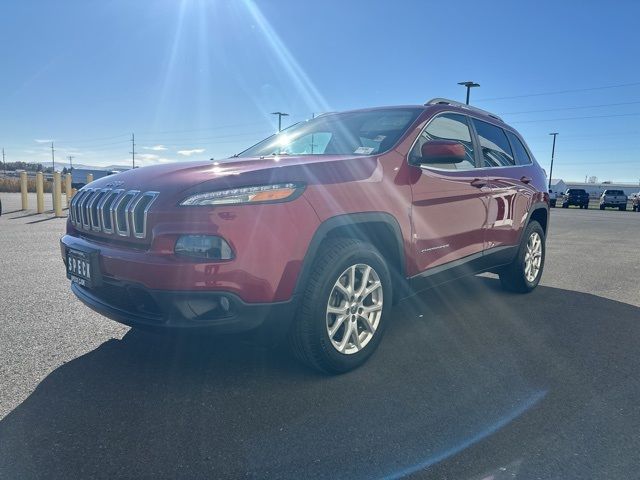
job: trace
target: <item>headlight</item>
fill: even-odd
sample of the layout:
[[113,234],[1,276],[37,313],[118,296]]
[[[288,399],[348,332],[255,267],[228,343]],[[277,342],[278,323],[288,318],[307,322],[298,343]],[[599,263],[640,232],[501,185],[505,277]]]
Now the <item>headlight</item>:
[[233,258],[233,253],[230,247],[226,241],[218,236],[198,235],[183,235],[178,238],[173,252],[179,255],[217,260],[229,260]]
[[254,203],[266,203],[287,201],[292,200],[301,194],[304,189],[303,185],[291,183],[245,187],[216,191],[195,194],[188,197],[181,201],[179,205],[186,206],[219,205],[236,205]]

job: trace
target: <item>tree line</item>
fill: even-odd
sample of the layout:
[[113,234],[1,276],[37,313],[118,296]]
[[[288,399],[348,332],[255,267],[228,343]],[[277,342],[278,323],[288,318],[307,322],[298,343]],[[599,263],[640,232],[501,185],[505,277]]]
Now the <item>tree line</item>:
[[[34,172],[53,173],[53,167],[45,167],[40,163],[31,163],[20,161],[15,162],[6,162],[0,166],[2,166],[3,170],[8,171],[24,170],[28,172]],[[72,170],[64,167],[62,171],[63,174],[69,173]]]

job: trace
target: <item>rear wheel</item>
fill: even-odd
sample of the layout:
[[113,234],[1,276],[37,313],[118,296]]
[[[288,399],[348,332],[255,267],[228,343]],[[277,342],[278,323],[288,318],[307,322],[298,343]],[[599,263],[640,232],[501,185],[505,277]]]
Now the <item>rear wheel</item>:
[[536,221],[531,221],[525,230],[522,242],[518,250],[516,257],[511,264],[503,268],[499,273],[500,280],[503,287],[507,290],[522,293],[527,293],[531,291],[538,285],[543,271],[545,255],[545,237],[544,232],[540,224]]
[[605,206],[604,205],[600,205],[600,210],[604,210],[605,208]]
[[386,325],[385,320],[386,313],[391,304],[391,277],[384,258],[372,245],[355,239],[331,239],[324,245],[315,262],[297,316],[292,325],[289,337],[292,350],[297,358],[311,367],[327,373],[342,373],[356,368],[364,363],[376,349],[381,340]]

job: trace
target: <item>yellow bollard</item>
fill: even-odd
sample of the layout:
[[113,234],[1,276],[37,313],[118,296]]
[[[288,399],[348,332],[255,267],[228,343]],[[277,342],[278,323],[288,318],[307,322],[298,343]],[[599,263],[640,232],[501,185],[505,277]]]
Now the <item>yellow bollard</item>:
[[44,213],[44,197],[43,176],[43,172],[37,172],[36,177],[36,183],[37,205],[37,213]]
[[88,172],[86,179],[86,183],[88,184],[92,182],[93,182],[93,174],[89,173]]
[[60,172],[54,172],[54,180],[53,184],[54,194],[54,207],[55,217],[62,217],[61,191],[61,176]]
[[22,204],[22,210],[27,210],[28,208],[27,182],[27,175],[26,171],[24,171],[20,173],[21,198]]
[[65,188],[66,198],[67,208],[71,207],[70,206],[70,203],[73,195],[72,190],[72,177],[70,173],[67,173],[65,177]]

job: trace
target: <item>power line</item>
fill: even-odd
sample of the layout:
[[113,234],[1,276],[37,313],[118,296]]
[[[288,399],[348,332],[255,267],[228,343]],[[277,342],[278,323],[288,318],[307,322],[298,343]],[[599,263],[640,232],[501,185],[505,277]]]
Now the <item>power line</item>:
[[560,94],[582,92],[600,90],[606,89],[627,87],[636,86],[640,85],[640,82],[636,82],[632,83],[622,84],[576,89],[572,89],[556,91],[535,93],[519,95],[479,99],[478,102],[484,102],[511,99],[532,97],[539,96],[556,95]]
[[547,112],[569,110],[575,110],[593,108],[607,107],[614,106],[620,106],[629,105],[640,104],[640,101],[633,101],[629,102],[625,102],[593,105],[577,106],[556,108],[535,110],[522,111],[512,112],[503,112],[498,115],[510,115],[523,114],[534,113]]
[[629,113],[625,114],[619,114],[599,115],[587,116],[573,117],[555,118],[549,119],[527,120],[515,121],[509,122],[514,124],[527,123],[531,123],[548,122],[555,121],[578,120],[586,119],[603,118],[625,117],[632,116],[640,116],[640,113]]

